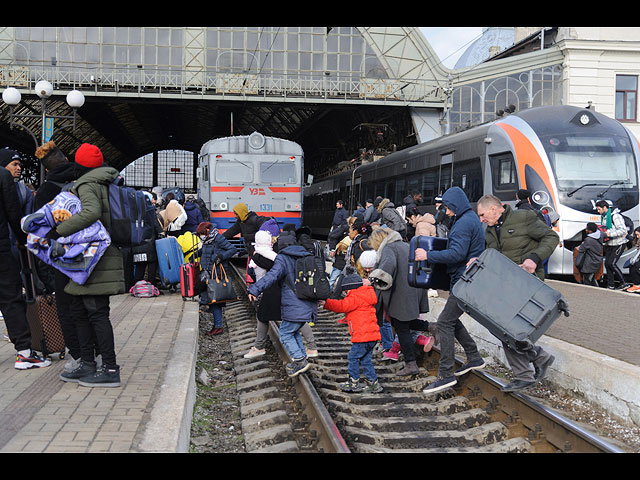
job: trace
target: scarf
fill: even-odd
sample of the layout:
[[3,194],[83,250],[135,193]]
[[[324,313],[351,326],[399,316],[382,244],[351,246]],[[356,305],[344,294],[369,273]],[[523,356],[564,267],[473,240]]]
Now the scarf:
[[206,238],[204,239],[203,243],[206,244],[212,243],[214,241],[218,234],[218,230],[217,228],[212,226]]
[[612,224],[611,209],[607,209],[607,212],[603,215],[601,217],[601,224],[606,226],[606,229],[609,230],[612,228]]

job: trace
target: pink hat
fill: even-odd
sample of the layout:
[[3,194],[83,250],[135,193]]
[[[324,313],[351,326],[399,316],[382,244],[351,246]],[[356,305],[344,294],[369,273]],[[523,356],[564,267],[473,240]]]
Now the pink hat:
[[89,168],[95,168],[103,166],[103,156],[100,150],[97,146],[87,143],[83,143],[78,149],[75,154],[75,162],[80,165]]

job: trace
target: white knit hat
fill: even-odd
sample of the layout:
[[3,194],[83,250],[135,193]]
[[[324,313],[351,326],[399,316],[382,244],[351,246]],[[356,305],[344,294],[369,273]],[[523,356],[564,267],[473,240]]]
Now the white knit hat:
[[362,252],[359,258],[360,265],[364,268],[371,268],[375,267],[376,263],[376,258],[377,254],[375,250],[366,250]]

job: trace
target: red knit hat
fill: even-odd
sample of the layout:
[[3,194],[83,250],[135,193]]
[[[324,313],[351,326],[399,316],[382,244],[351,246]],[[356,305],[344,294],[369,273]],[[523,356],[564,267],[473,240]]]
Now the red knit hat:
[[75,162],[82,166],[89,168],[95,168],[103,166],[103,156],[101,152],[97,146],[87,143],[83,143],[78,149],[75,154]]

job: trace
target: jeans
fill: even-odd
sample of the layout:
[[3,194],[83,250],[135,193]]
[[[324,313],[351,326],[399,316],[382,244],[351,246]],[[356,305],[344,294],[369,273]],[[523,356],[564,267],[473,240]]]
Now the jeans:
[[333,268],[330,274],[329,280],[330,288],[333,290],[336,281],[342,272],[342,271],[334,267]]
[[306,350],[304,346],[302,335],[300,331],[305,324],[304,322],[294,322],[282,320],[279,329],[279,335],[282,342],[290,357],[295,361],[297,361],[306,358]]
[[505,355],[514,375],[514,380],[533,381],[535,378],[535,366],[540,365],[548,360],[551,355],[539,346],[534,346],[531,350],[521,353],[507,346],[507,344],[503,342],[503,344]]
[[110,309],[109,302],[111,298],[107,295],[83,295],[81,296],[72,296],[70,312],[76,322],[78,338],[81,346],[81,356],[84,362],[95,362],[95,354],[101,354],[104,367],[117,367],[115,351],[115,345],[113,329],[110,320]]
[[439,366],[439,376],[445,378],[453,376],[454,372],[455,358],[455,340],[457,340],[465,351],[467,363],[476,360],[481,360],[476,344],[462,323],[458,318],[464,313],[459,307],[454,296],[450,293],[445,305],[437,320],[437,327],[440,343],[441,356]]
[[214,323],[213,328],[222,328],[222,308],[220,305],[214,304],[210,304],[209,307],[209,312],[212,314],[214,319]]
[[393,329],[390,323],[384,320],[380,328],[381,338],[381,343],[384,350],[391,349],[394,339]]
[[372,352],[377,342],[373,341],[368,342],[353,343],[348,355],[348,371],[351,378],[355,380],[360,378],[360,365],[362,367],[365,378],[371,382],[375,382],[377,378],[372,360]]

